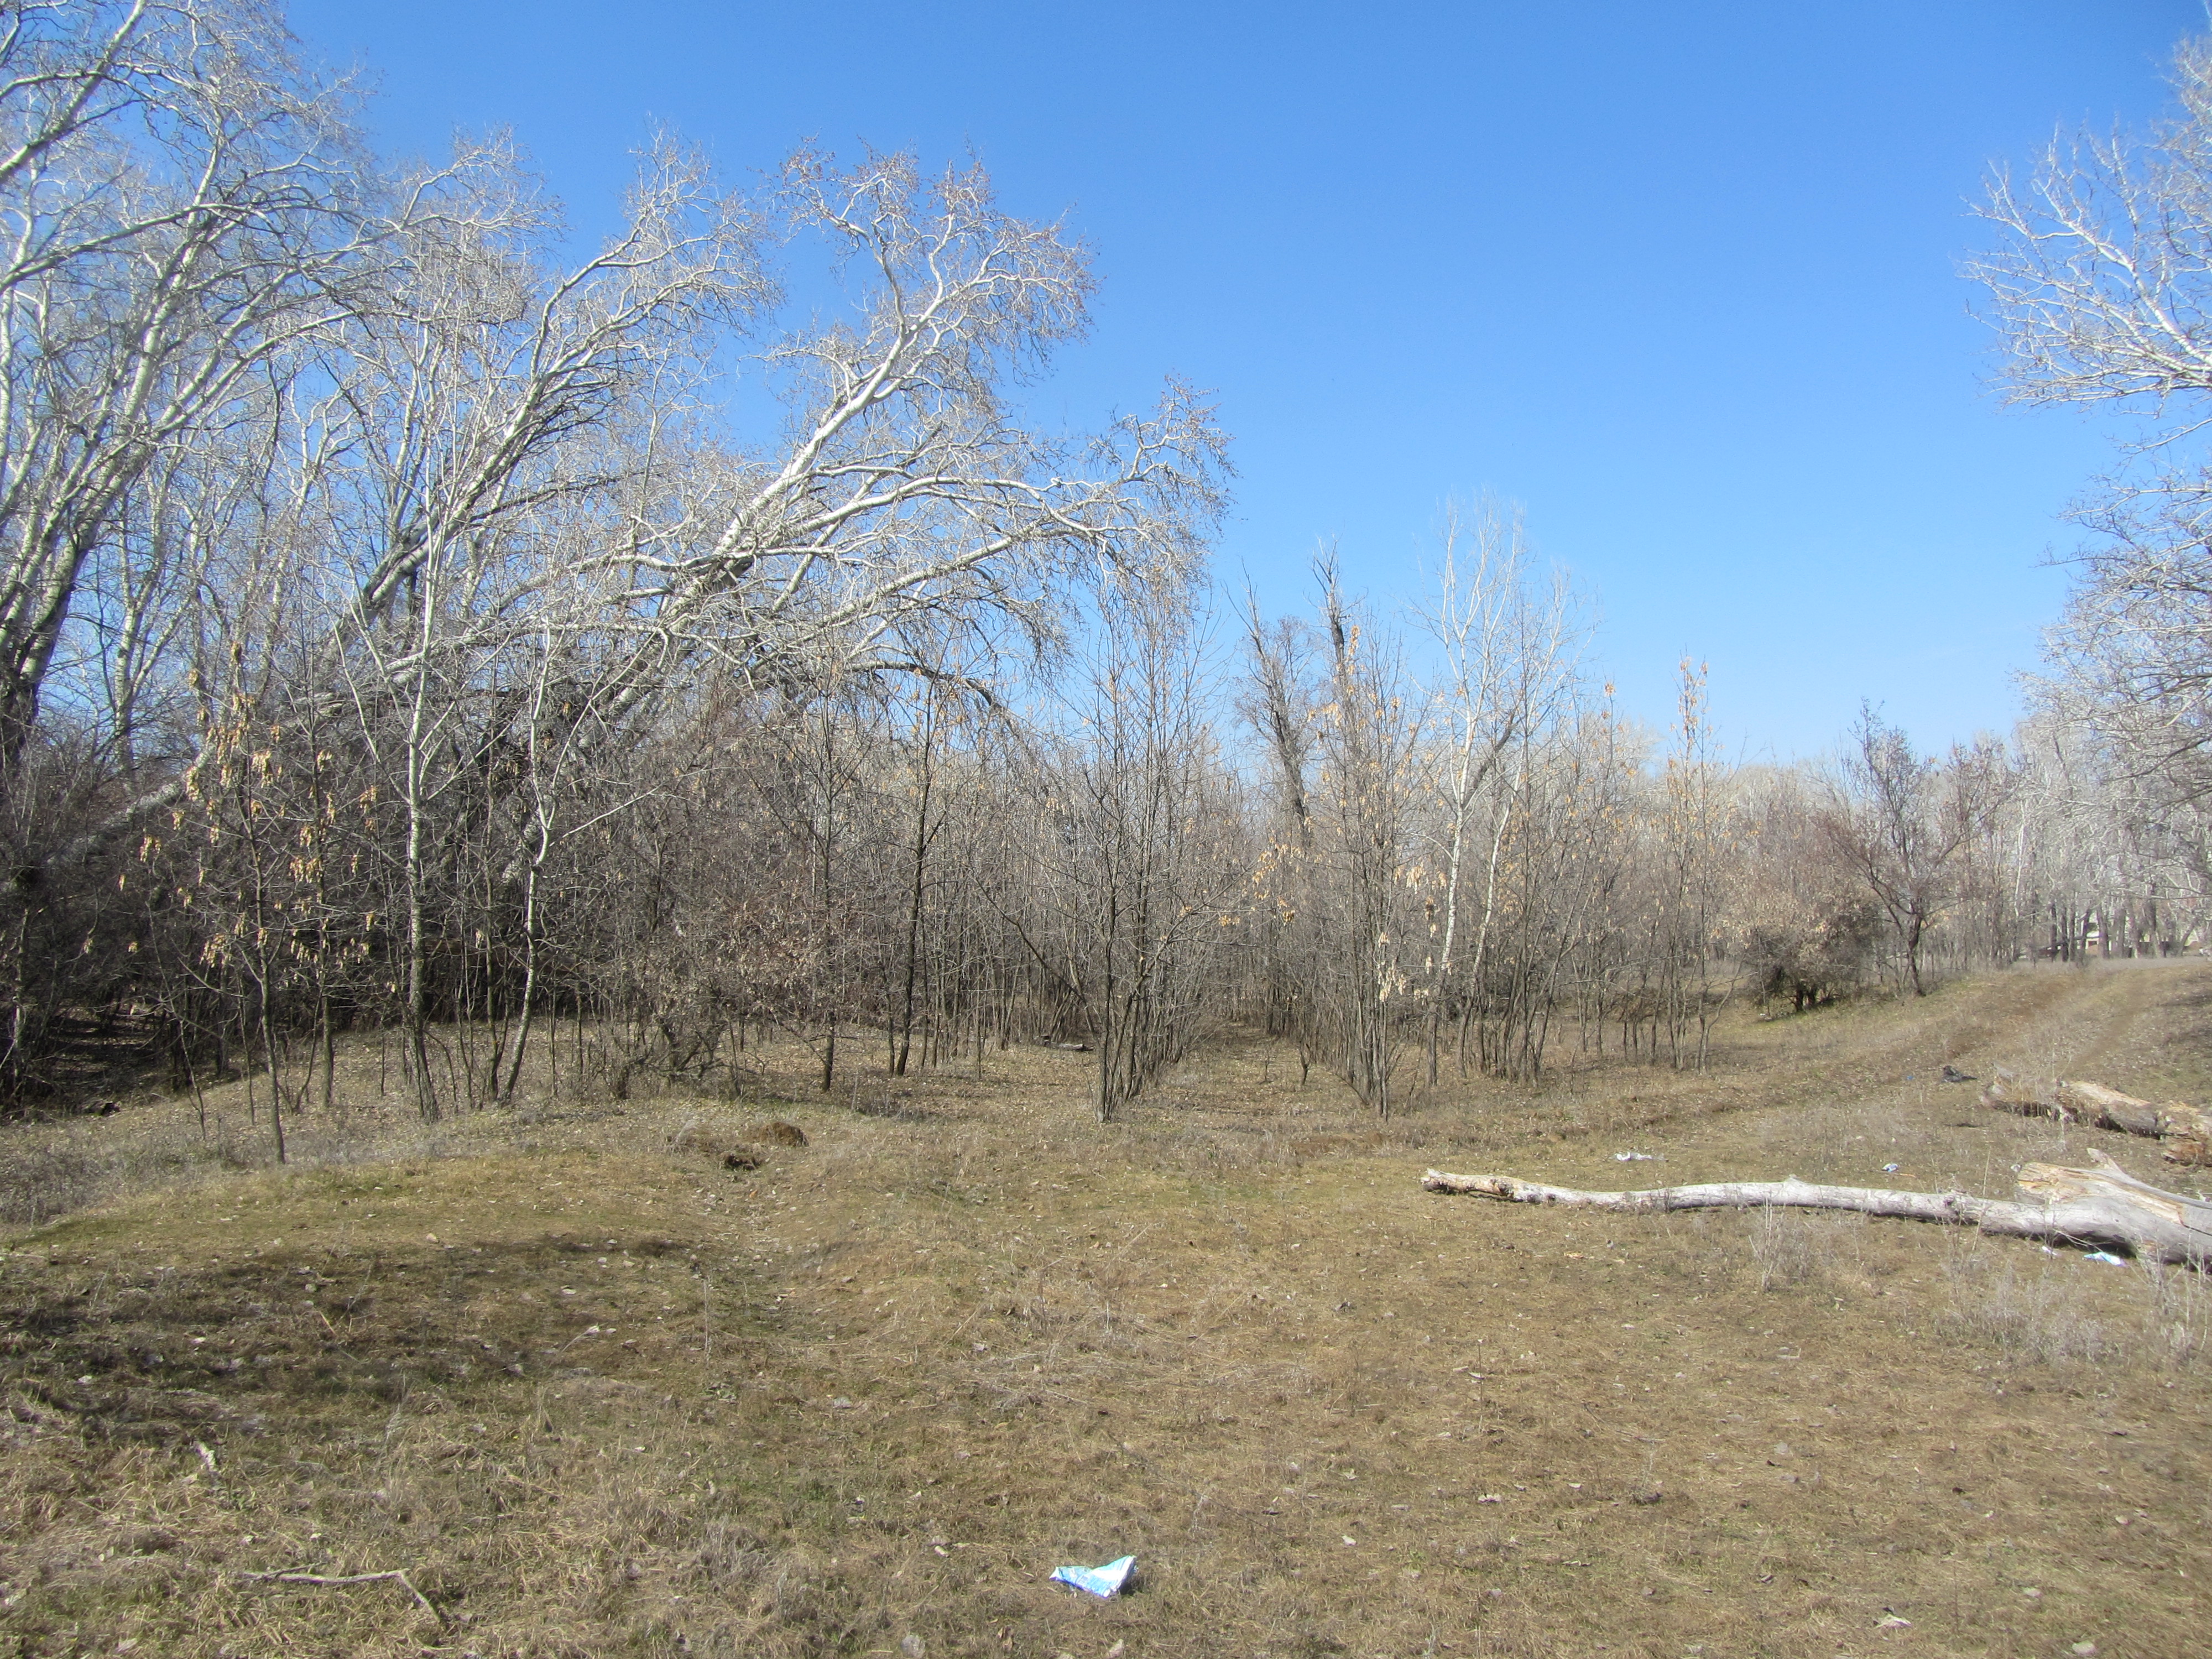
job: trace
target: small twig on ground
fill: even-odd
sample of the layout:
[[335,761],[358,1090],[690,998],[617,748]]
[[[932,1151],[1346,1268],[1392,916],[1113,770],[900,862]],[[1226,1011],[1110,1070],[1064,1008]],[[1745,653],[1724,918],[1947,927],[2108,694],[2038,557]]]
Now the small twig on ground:
[[445,1621],[436,1608],[412,1583],[404,1570],[392,1570],[385,1571],[340,1576],[320,1575],[297,1571],[240,1571],[238,1576],[247,1580],[302,1584],[317,1587],[338,1587],[380,1582],[395,1582],[405,1589],[416,1603],[442,1628]]

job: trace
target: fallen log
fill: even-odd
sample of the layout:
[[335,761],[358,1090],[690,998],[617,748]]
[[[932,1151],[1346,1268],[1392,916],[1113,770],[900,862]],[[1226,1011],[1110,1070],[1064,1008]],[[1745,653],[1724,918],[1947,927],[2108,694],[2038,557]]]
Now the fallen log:
[[2140,1182],[2094,1148],[2089,1169],[2032,1164],[2024,1166],[2017,1181],[2024,1200],[1991,1200],[1955,1191],[1933,1193],[1815,1184],[1789,1178],[1778,1182],[1722,1182],[1632,1191],[1592,1191],[1553,1187],[1502,1176],[1462,1176],[1431,1169],[1421,1182],[1431,1192],[1636,1214],[1707,1208],[1782,1207],[1851,1211],[1870,1215],[1973,1226],[1987,1234],[2045,1240],[2126,1253],[2142,1259],[2203,1268],[2212,1265],[2212,1204]]
[[2007,1072],[1998,1071],[1980,1091],[1980,1103],[1984,1108],[2109,1129],[2166,1141],[2165,1157],[2187,1165],[2212,1162],[2212,1114],[2181,1102],[2153,1102],[2091,1082],[2062,1080],[2048,1089]]

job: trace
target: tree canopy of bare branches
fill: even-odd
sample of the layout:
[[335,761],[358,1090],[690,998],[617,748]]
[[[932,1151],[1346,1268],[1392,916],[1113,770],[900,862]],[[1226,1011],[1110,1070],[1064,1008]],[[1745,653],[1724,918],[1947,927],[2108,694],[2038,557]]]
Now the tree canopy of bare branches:
[[2007,350],[2009,393],[2023,404],[2101,405],[2136,417],[2117,467],[2075,509],[2094,538],[2079,555],[2082,578],[2053,645],[2061,681],[2081,707],[2092,704],[2130,765],[2181,778],[2193,795],[2212,782],[2205,755],[2212,727],[2212,482],[2203,446],[2212,372],[2212,40],[2193,40],[2179,50],[2172,79],[2179,109],[2142,137],[2087,132],[2055,138],[2026,181],[1999,174],[1984,212],[1998,240],[1968,270],[1987,289]]

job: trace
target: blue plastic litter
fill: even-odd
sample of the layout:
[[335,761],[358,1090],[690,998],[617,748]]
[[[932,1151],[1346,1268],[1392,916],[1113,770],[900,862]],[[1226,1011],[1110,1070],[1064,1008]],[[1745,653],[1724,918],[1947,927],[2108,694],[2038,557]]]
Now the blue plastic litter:
[[2117,1265],[2126,1265],[2125,1258],[2101,1250],[2087,1252],[2083,1259],[2087,1261]]
[[1079,1565],[1064,1565],[1053,1571],[1051,1581],[1062,1583],[1103,1599],[1110,1599],[1121,1592],[1132,1574],[1135,1559],[1133,1555],[1127,1555],[1095,1568]]

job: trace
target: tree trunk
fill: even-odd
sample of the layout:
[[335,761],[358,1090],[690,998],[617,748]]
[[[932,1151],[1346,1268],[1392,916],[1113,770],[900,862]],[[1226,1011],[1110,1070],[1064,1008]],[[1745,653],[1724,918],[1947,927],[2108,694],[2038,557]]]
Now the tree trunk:
[[2126,1175],[2112,1160],[2092,1150],[2089,1170],[2030,1163],[2018,1176],[2023,1200],[1990,1200],[1957,1192],[1929,1193],[1820,1185],[1789,1179],[1777,1182],[1726,1182],[1636,1191],[1589,1191],[1551,1187],[1500,1176],[1462,1176],[1431,1169],[1421,1182],[1428,1191],[1630,1213],[1653,1213],[1698,1208],[1784,1207],[1844,1210],[1875,1215],[1974,1226],[1991,1235],[2043,1239],[2127,1252],[2142,1259],[2203,1267],[2212,1264],[2212,1204],[2154,1188]]
[[502,1103],[512,1103],[518,1088],[533,1019],[534,1004],[538,995],[538,943],[537,885],[545,848],[542,836],[540,844],[526,872],[522,919],[525,946],[525,969],[511,1067],[502,1085],[495,1068],[493,1088],[495,1096]]
[[2166,1141],[2165,1155],[2169,1160],[2186,1164],[2212,1163],[2212,1113],[2179,1102],[2151,1102],[2093,1083],[2063,1080],[2047,1091],[2012,1073],[1999,1072],[1981,1090],[1980,1103],[1984,1108],[2105,1128]]
[[403,860],[407,929],[403,1018],[407,1070],[420,1116],[429,1122],[440,1119],[440,1107],[427,1051],[428,991],[424,849],[424,708],[428,690],[418,684],[412,712],[405,765],[406,836]]
[[264,1065],[270,1085],[272,1127],[276,1159],[280,1165],[289,1163],[283,1128],[283,1091],[276,1035],[270,1016],[265,977],[259,989],[260,1018]]

